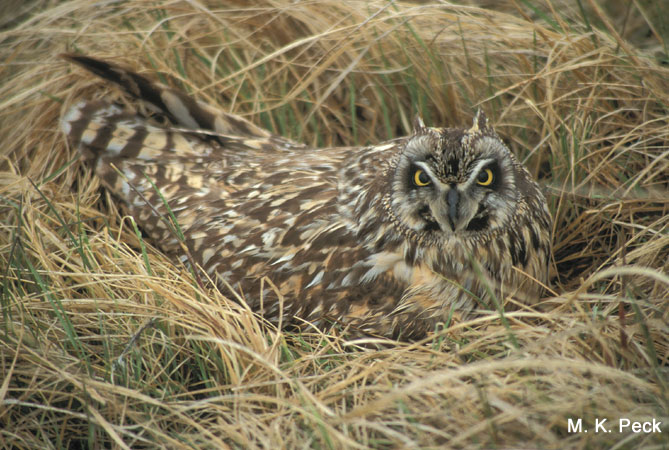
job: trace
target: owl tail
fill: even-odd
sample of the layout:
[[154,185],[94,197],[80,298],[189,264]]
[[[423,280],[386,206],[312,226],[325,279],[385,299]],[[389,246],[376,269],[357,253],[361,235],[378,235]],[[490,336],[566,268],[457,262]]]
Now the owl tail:
[[62,54],[61,57],[80,66],[93,73],[118,85],[133,97],[146,103],[151,109],[166,115],[173,123],[192,130],[203,130],[226,135],[242,136],[252,138],[270,138],[272,134],[239,116],[225,112],[192,98],[183,92],[152,81],[145,77],[116,65],[97,59],[85,56],[70,54]]
[[82,101],[71,108],[61,119],[61,129],[68,137],[73,146],[78,148],[86,160],[108,159],[112,158],[148,160],[158,159],[169,154],[187,156],[196,154],[191,147],[196,141],[192,142],[190,146],[180,142],[188,140],[168,129],[158,128],[147,123],[145,119],[108,102],[98,100],[96,101]]

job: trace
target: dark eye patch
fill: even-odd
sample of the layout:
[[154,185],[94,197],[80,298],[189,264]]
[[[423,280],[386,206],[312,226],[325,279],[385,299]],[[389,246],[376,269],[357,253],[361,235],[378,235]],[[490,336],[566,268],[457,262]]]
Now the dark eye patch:
[[486,170],[490,170],[492,174],[492,182],[484,186],[479,183],[477,183],[479,186],[494,190],[499,187],[502,181],[502,175],[499,164],[496,160],[480,168],[475,176],[477,181],[484,177],[481,175],[486,173]]
[[432,180],[428,174],[422,168],[415,164],[411,164],[408,174],[408,186],[411,188],[423,188],[431,185]]

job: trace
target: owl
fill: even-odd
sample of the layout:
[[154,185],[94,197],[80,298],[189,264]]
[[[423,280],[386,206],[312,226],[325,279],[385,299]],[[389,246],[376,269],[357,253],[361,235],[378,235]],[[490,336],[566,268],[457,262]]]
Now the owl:
[[245,303],[267,320],[281,326],[314,325],[323,329],[337,323],[353,334],[415,341],[430,335],[440,323],[464,319],[481,310],[497,309],[508,295],[530,304],[538,299],[547,280],[550,245],[551,217],[539,186],[494,131],[480,109],[469,129],[428,127],[418,118],[411,135],[366,147],[312,148],[273,134],[236,115],[227,113],[136,73],[98,59],[70,54],[63,57],[114,83],[155,112],[162,121],[107,101],[84,101],[72,107],[61,119],[62,130],[87,161],[104,185],[156,246],[173,259],[195,264],[225,292]]

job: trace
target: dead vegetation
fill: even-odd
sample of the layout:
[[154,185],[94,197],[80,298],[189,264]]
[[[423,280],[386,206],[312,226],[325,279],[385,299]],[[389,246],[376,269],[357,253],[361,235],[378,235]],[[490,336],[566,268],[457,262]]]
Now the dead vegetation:
[[[478,0],[461,4],[269,0],[214,2],[71,2],[37,2],[14,11],[22,21],[0,28],[0,300],[0,443],[6,448],[137,448],[158,446],[172,448],[381,448],[418,447],[665,448],[669,419],[668,373],[669,355],[669,112],[668,23],[657,3],[561,0],[492,2],[497,10],[477,8]],[[555,220],[552,292],[541,304],[506,313],[507,326],[495,311],[437,333],[425,343],[389,343],[380,351],[350,343],[336,331],[298,334],[266,328],[252,313],[210,286],[200,289],[188,268],[172,263],[142,239],[130,218],[122,216],[58,131],[58,118],[77,99],[110,96],[126,101],[118,91],[56,57],[62,51],[77,51],[115,61],[184,89],[201,100],[232,110],[275,132],[316,145],[353,145],[376,142],[408,132],[415,113],[431,125],[450,126],[468,123],[476,107],[483,107],[503,138],[544,184]],[[663,434],[619,432],[618,419],[662,422]],[[595,420],[607,418],[611,433],[594,433]],[[580,419],[589,433],[573,433],[567,423]]]

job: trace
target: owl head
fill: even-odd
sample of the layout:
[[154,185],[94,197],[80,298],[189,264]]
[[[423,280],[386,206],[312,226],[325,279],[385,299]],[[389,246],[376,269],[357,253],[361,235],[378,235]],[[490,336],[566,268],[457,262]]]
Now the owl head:
[[515,185],[521,168],[514,157],[489,124],[483,112],[479,110],[474,119],[472,127],[468,129],[458,129],[426,127],[420,119],[416,120],[415,133],[408,140],[395,161],[390,175],[392,193],[390,203],[392,214],[402,226],[424,239],[435,240],[481,236],[492,233],[497,229],[508,225],[514,214],[519,195]]

